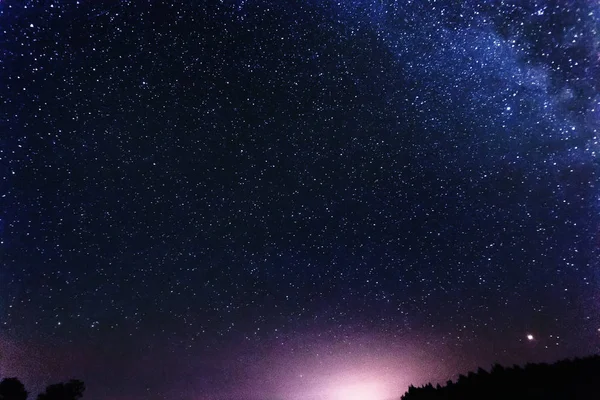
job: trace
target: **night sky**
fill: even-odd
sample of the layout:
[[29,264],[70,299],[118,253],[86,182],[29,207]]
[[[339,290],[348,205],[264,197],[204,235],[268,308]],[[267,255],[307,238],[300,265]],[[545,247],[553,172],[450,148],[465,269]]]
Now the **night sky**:
[[34,395],[47,384],[75,377],[87,382],[86,399],[279,400],[382,400],[403,394],[409,384],[444,382],[479,366],[556,360],[600,351],[600,2],[588,0],[485,1],[299,0],[112,1],[2,0],[0,8],[0,376],[19,376]]

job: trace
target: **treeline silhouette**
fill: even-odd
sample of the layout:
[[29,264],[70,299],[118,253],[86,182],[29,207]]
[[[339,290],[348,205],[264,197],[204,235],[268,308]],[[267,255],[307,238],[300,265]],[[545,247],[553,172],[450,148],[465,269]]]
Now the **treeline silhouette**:
[[501,400],[516,399],[533,400],[600,399],[600,356],[592,356],[584,358],[559,361],[553,364],[540,363],[534,364],[527,364],[523,367],[518,366],[506,367],[496,364],[489,372],[481,368],[476,372],[469,372],[466,376],[461,374],[456,382],[448,381],[445,386],[434,386],[430,383],[421,387],[410,386],[408,390],[400,399],[405,400]]
[[[65,383],[61,383],[49,385],[43,393],[38,394],[37,400],[78,400],[82,398],[85,390],[85,386],[83,382],[79,380],[74,379]],[[24,385],[17,378],[11,377],[13,378],[6,378],[0,381],[0,400],[26,400],[29,394],[26,390]]]

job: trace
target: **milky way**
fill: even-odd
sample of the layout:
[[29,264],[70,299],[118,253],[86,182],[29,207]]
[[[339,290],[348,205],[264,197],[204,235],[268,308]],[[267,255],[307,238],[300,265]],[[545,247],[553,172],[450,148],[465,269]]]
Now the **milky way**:
[[519,2],[495,1],[275,1],[255,0],[182,2],[96,1],[4,1],[0,3],[0,130],[0,376],[19,374],[32,390],[73,375],[87,382],[89,399],[339,399],[350,392],[371,391],[374,398],[399,396],[410,383],[441,382],[479,366],[555,359],[597,353],[600,340],[598,251],[600,212],[598,125],[600,121],[600,4],[588,0]]

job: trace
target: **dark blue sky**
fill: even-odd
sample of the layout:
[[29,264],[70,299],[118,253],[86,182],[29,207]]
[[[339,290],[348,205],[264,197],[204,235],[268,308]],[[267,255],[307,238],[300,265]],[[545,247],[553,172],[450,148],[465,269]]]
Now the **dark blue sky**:
[[33,388],[74,375],[86,381],[90,398],[164,399],[263,398],[339,400],[332,390],[362,379],[376,395],[402,394],[408,384],[444,380],[480,365],[548,360],[597,352],[600,343],[598,251],[599,241],[598,132],[600,112],[600,7],[593,1],[355,1],[87,1],[3,1],[0,5],[0,285],[0,375],[20,375]]

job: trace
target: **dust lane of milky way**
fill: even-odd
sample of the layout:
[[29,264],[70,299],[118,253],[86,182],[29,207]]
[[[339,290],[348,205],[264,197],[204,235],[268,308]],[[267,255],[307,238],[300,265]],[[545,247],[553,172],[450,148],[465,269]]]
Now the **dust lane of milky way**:
[[598,144],[600,61],[599,3],[585,0],[520,2],[494,1],[302,1],[230,0],[176,3],[167,1],[7,1],[0,2],[0,127],[0,376],[19,375],[33,394],[52,382],[77,377],[87,382],[87,397],[97,399],[340,399],[354,396],[374,400],[398,396],[412,383],[443,382],[475,367],[555,359],[595,353],[600,342],[598,262],[599,229]]

